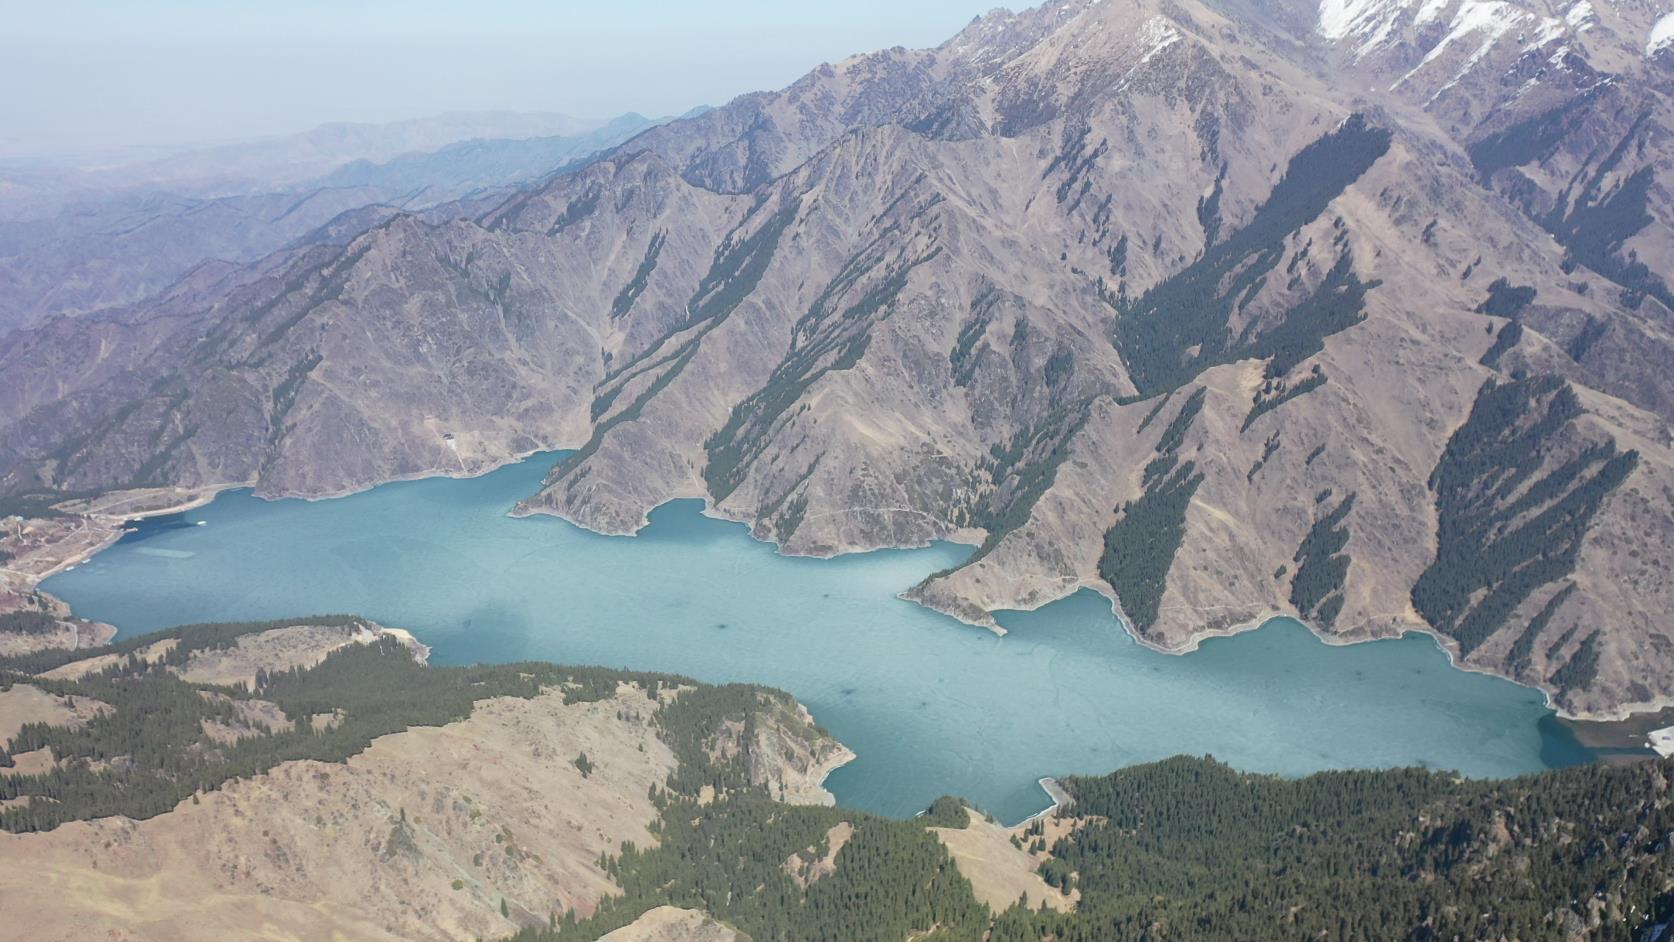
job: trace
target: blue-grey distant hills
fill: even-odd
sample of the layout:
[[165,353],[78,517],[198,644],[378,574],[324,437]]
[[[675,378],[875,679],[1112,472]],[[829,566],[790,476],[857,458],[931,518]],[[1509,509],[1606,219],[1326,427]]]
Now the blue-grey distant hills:
[[[399,210],[416,210],[538,179],[660,123],[638,115],[625,115],[596,125],[565,116],[499,117],[381,126],[340,125],[279,141],[225,148],[88,176],[61,195],[65,203],[35,213],[15,206],[26,218],[0,221],[0,331],[32,325],[50,316],[113,309],[154,296],[196,266],[209,261],[249,263],[280,249],[323,239],[342,241]],[[389,151],[476,129],[537,130],[553,127],[570,128],[572,133],[525,138],[473,138],[433,150],[388,155]],[[300,168],[317,172],[324,175],[296,179]]]
[[587,134],[607,122],[556,113],[487,111],[448,113],[385,123],[330,122],[300,133],[193,148],[147,159],[127,160],[97,155],[23,161],[0,161],[0,218],[37,218],[68,201],[125,190],[160,189],[180,194],[207,196],[266,192],[315,179],[357,159],[381,163],[406,154],[432,151],[457,142],[475,139],[511,140]]
[[913,589],[914,599],[977,624],[1087,588],[1110,597],[1140,641],[1173,651],[1283,611],[1344,642],[1426,630],[1464,664],[1538,686],[1570,715],[1607,715],[1674,702],[1674,288],[1674,25],[1650,5],[1533,0],[1073,0],[981,17],[936,49],[890,49],[821,66],[789,86],[643,131],[573,172],[417,213],[393,210],[249,266],[198,269],[153,301],[116,313],[57,319],[0,341],[0,488],[16,506],[120,487],[253,485],[260,494],[328,495],[418,473],[484,469],[539,448],[577,449],[522,506],[622,534],[667,499],[699,497],[789,553],[826,554],[956,537],[979,545],[970,561]]
[[475,190],[496,188],[537,179],[570,163],[617,144],[668,119],[655,120],[636,114],[625,114],[585,133],[514,140],[500,139],[475,139],[458,142],[431,152],[412,153],[381,162],[355,160],[313,182],[321,188],[372,186],[408,194],[408,201],[430,203],[463,197]]

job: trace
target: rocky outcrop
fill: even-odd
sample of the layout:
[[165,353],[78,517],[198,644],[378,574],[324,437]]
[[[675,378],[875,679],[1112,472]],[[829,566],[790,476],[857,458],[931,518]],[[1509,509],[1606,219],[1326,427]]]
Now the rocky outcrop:
[[777,800],[790,804],[832,806],[836,798],[823,787],[829,773],[854,759],[856,755],[817,725],[805,707],[788,696],[764,690],[754,696],[753,708],[746,714],[732,716],[722,723],[705,746],[709,756],[724,761],[743,760],[745,779]]
[[750,750],[752,783],[765,787],[776,799],[790,804],[833,805],[836,799],[823,785],[830,772],[854,760],[855,753],[825,733],[802,705],[793,701],[794,710],[781,709],[774,712],[772,722],[758,722],[754,747]]

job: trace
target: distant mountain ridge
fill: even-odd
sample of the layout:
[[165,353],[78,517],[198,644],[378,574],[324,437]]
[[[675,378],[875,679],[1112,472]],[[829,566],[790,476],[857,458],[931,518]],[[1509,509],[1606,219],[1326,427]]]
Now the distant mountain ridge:
[[1169,651],[1288,612],[1337,641],[1429,630],[1463,663],[1545,689],[1567,714],[1602,716],[1674,702],[1674,580],[1674,301],[1664,274],[1674,270],[1674,48],[1655,42],[1663,13],[1646,3],[1076,0],[981,17],[937,49],[889,49],[821,67],[789,86],[642,132],[592,163],[448,219],[393,213],[340,245],[316,245],[122,317],[57,321],[0,342],[0,479],[9,495],[155,484],[253,484],[261,494],[330,495],[417,473],[484,469],[539,448],[577,448],[521,510],[557,513],[603,533],[631,532],[664,500],[696,496],[791,553],[823,554],[957,537],[980,544],[972,560],[913,589],[915,599],[979,625],[996,609],[1037,607],[1085,586],[1106,594],[1140,641]]
[[[277,158],[278,166],[263,169],[266,181],[221,182],[212,174],[166,181],[185,185],[185,193],[157,189],[158,183],[82,198],[45,219],[0,222],[0,330],[32,325],[57,314],[79,314],[126,306],[156,295],[194,267],[209,261],[249,263],[282,249],[347,238],[398,211],[417,211],[534,181],[660,123],[631,113],[569,135],[526,138],[473,138],[431,151],[411,151],[377,162],[364,158],[338,164],[345,154],[367,151],[366,142],[347,149],[319,144],[320,156],[302,161],[301,167],[336,166],[322,176],[293,182],[295,169]],[[387,142],[369,142],[380,153],[444,133],[427,125]],[[559,117],[521,116],[529,129],[548,126]],[[253,190],[216,196],[192,195],[197,189],[216,189]],[[565,118],[562,124],[585,128],[591,124]]]
[[432,151],[456,142],[474,139],[520,139],[587,134],[607,122],[564,115],[503,111],[449,113],[386,123],[332,122],[299,133],[188,149],[162,157],[102,163],[33,161],[31,171],[0,170],[0,181],[11,177],[24,186],[22,193],[10,194],[0,188],[0,211],[8,218],[22,218],[22,208],[11,205],[33,189],[41,191],[30,216],[40,216],[66,201],[63,192],[82,195],[134,188],[166,188],[183,195],[216,196],[268,191],[315,178],[356,160],[384,162],[405,154]]
[[453,143],[430,152],[410,152],[382,162],[363,158],[341,166],[310,184],[321,188],[371,185],[418,194],[416,198],[428,203],[457,198],[476,189],[502,187],[534,180],[563,167],[567,163],[617,144],[668,119],[653,120],[630,112],[582,132],[520,139],[502,138],[474,138]]

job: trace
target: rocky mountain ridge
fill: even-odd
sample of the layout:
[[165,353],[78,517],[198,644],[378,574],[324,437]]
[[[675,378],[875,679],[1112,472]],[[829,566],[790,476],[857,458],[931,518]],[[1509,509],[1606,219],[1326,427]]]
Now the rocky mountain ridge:
[[556,513],[604,533],[632,532],[666,499],[697,496],[789,553],[824,554],[958,537],[980,544],[970,561],[913,589],[914,599],[980,625],[998,608],[1034,608],[1085,586],[1109,596],[1140,641],[1172,651],[1276,613],[1296,613],[1330,639],[1359,640],[1416,628],[1434,632],[1462,663],[1543,688],[1571,715],[1610,715],[1674,700],[1674,641],[1658,618],[1674,601],[1674,389],[1662,368],[1674,354],[1670,166],[1674,51],[1652,41],[1662,19],[1644,3],[1074,1],[984,16],[938,49],[885,51],[822,67],[790,86],[647,131],[595,163],[457,219],[393,215],[341,246],[316,246],[198,283],[125,316],[54,322],[0,344],[0,476],[13,499],[158,484],[255,485],[261,494],[331,495],[418,473],[472,473],[540,448],[576,447],[521,510]]

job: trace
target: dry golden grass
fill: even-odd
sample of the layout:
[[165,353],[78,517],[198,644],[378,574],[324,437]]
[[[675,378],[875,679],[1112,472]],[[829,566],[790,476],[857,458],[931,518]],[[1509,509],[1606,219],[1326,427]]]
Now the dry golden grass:
[[[0,834],[0,895],[6,902],[0,940],[80,940],[96,937],[131,940],[318,939],[448,939],[500,937],[571,908],[586,916],[613,886],[595,861],[628,839],[643,847],[656,844],[646,826],[657,816],[647,792],[672,770],[675,759],[650,726],[625,706],[644,704],[644,692],[624,686],[620,698],[567,706],[557,694],[483,701],[464,722],[388,735],[345,763],[291,762],[145,821],[115,818],[73,823],[43,834]],[[584,751],[594,763],[591,776],[581,777],[572,760]],[[511,918],[500,916],[502,898]]]
[[1012,835],[1022,836],[1022,827],[1009,829],[988,821],[977,813],[968,811],[970,824],[965,828],[934,828],[928,829],[944,843],[960,871],[971,883],[977,897],[997,913],[1026,897],[1031,908],[1044,903],[1057,910],[1066,911],[1073,908],[1077,893],[1066,896],[1046,884],[1037,871],[1041,858],[1015,846],[1011,841]]

